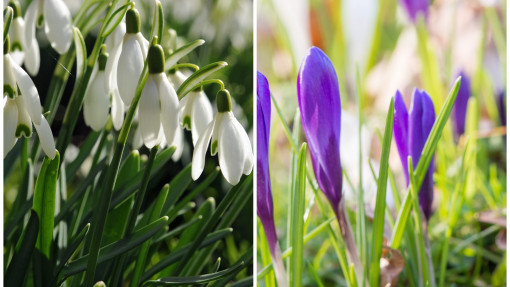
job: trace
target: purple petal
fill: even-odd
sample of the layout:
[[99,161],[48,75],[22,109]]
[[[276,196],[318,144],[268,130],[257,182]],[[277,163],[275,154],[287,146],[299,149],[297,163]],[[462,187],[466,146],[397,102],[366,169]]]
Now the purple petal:
[[453,107],[452,113],[453,117],[452,118],[454,129],[454,134],[457,139],[464,133],[465,129],[465,121],[468,102],[470,95],[471,95],[470,90],[470,81],[468,77],[462,72],[458,75],[461,76],[461,83],[456,100]]
[[408,147],[408,132],[409,134],[408,123],[409,115],[404,101],[400,91],[397,90],[395,97],[394,112],[394,129],[393,129],[395,140],[401,161],[402,166],[406,180],[406,183],[409,184],[409,178],[407,164],[407,158],[410,154]]
[[270,126],[271,106],[270,92],[267,80],[264,75],[259,72],[257,74],[257,213],[263,225],[270,249],[271,253],[274,254],[277,241],[276,233],[274,223],[273,204],[268,158],[268,150]]
[[340,95],[336,73],[332,64],[328,57],[318,47],[312,47],[307,52],[301,66],[298,77],[297,82],[298,99],[304,131],[306,136],[312,157],[315,175],[321,189],[325,194],[335,210],[336,210],[341,199],[342,185],[342,173],[339,150],[341,111]]
[[429,1],[427,0],[401,0],[401,2],[408,14],[410,18],[413,22],[415,22],[418,14],[422,13],[426,19],[428,12]]
[[506,107],[505,90],[502,90],[498,93],[497,98],[497,103],[500,119],[500,123],[502,126],[506,126]]

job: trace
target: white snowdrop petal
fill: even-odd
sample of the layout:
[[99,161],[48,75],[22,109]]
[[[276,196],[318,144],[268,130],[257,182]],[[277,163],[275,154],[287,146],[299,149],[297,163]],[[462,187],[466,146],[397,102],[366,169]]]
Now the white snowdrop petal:
[[136,87],[144,65],[144,59],[141,48],[133,34],[126,34],[123,44],[122,50],[119,59],[117,69],[117,83],[121,98],[126,105],[130,104],[134,96]]
[[177,70],[175,73],[170,73],[169,75],[171,82],[176,90],[178,89],[187,78],[183,73]]
[[107,121],[110,102],[109,101],[109,95],[105,93],[104,87],[105,83],[105,78],[104,71],[98,71],[90,86],[87,90],[85,96],[83,109],[84,111],[84,116],[86,124],[90,126],[93,130],[98,131],[102,129],[105,125]]
[[175,136],[176,132],[180,129],[179,125],[178,112],[178,108],[179,104],[177,95],[175,91],[164,74],[163,72],[157,76],[158,80],[157,79],[161,106],[161,120],[164,133],[167,143],[173,143]]
[[193,103],[191,121],[191,125],[193,144],[195,145],[198,138],[203,132],[209,123],[212,121],[213,115],[212,107],[210,102],[204,92],[201,92],[197,94],[195,99]]
[[4,55],[3,76],[4,74],[4,92],[3,90],[4,95],[8,94],[11,98],[14,98],[17,94],[17,88],[16,79],[14,75],[13,68],[12,69],[13,64],[10,55],[6,54],[8,55]]
[[242,144],[243,146],[244,162],[243,173],[247,175],[252,171],[253,165],[253,155],[252,146],[248,136],[245,130],[236,118],[235,120],[235,117],[233,121],[238,133],[241,137]]
[[215,118],[216,124],[212,134],[211,145],[211,155],[213,156],[217,153],[218,149],[218,144],[219,132],[222,124],[226,117],[226,113],[218,113]]
[[45,32],[53,48],[60,54],[65,53],[69,48],[72,41],[73,33],[71,15],[67,5],[61,0],[44,0],[44,5],[43,7]]
[[25,30],[24,37],[25,37],[24,41],[25,45],[29,47],[33,45],[33,44],[36,40],[35,36],[36,26],[38,2],[38,1],[33,0],[27,9],[25,15]]
[[175,146],[176,148],[173,155],[172,154],[172,159],[174,162],[178,161],[181,157],[183,152],[184,146],[185,142],[184,144],[183,130],[179,128],[176,131],[174,138],[174,142],[168,144],[171,146]]
[[230,184],[235,185],[239,182],[243,173],[244,165],[243,143],[240,135],[234,123],[233,117],[229,112],[223,121],[219,129],[218,149],[218,153],[220,168],[224,177]]
[[25,25],[24,21],[22,17],[16,17],[12,22],[10,31],[9,32],[11,46],[10,51],[11,56],[14,61],[17,65],[22,65],[24,60],[26,47],[24,43],[24,35]]
[[121,44],[124,36],[126,32],[126,26],[125,22],[121,22],[107,38],[104,43],[107,45],[107,52],[111,55],[112,51],[119,45]]
[[133,137],[132,144],[133,149],[138,149],[142,147],[143,143],[143,141],[142,136],[140,130],[140,126],[136,127],[133,133]]
[[42,114],[41,116],[40,114],[40,125],[33,124],[38,134],[40,140],[41,146],[43,150],[49,158],[53,159],[55,157],[56,153],[55,145],[52,132],[50,127],[47,121]]
[[105,68],[105,73],[108,79],[108,87],[110,91],[117,89],[117,71],[119,58],[121,53],[122,45],[122,40],[121,42],[116,44],[116,46],[110,48],[109,55]]
[[142,32],[139,32],[135,34],[136,39],[140,46],[141,47],[144,58],[145,59],[147,55],[149,44],[148,40],[145,39],[141,33]]
[[4,128],[3,132],[4,142],[3,146],[4,152],[4,158],[14,145],[16,141],[15,133],[17,125],[18,113],[18,109],[15,101],[7,98],[3,110],[3,121],[4,119],[3,128]]
[[17,84],[25,100],[26,105],[28,113],[34,122],[35,124],[39,124],[40,116],[42,112],[39,95],[35,86],[32,80],[28,74],[20,67],[16,65],[12,65],[12,70],[14,74]]
[[180,122],[184,129],[191,130],[191,124],[192,110],[193,104],[196,98],[196,94],[194,93],[190,93],[185,97],[186,101],[181,100],[181,102],[179,106],[179,110],[182,109],[181,118],[180,117]]
[[116,130],[120,130],[122,126],[124,118],[124,104],[121,99],[117,88],[116,88],[111,92],[112,102],[112,106],[111,113],[112,117],[113,125]]
[[25,58],[24,63],[27,70],[30,75],[35,76],[37,75],[40,67],[40,55],[39,46],[37,42],[38,41],[33,41],[31,46],[28,49],[25,54]]
[[24,96],[18,96],[15,100],[17,106],[18,112],[17,126],[16,127],[15,136],[18,137],[24,136],[25,137],[31,137],[32,133],[32,121],[30,116],[27,111],[26,101],[25,100]]
[[197,180],[200,176],[203,171],[205,164],[205,159],[207,150],[215,124],[215,120],[213,120],[208,126],[204,132],[200,137],[195,147],[193,152],[192,165],[192,179]]
[[140,100],[139,109],[139,126],[143,140],[144,144],[149,148],[151,148],[158,144],[159,144],[158,140],[160,128],[160,108],[161,110],[159,99],[157,86],[151,74],[149,78],[146,83],[142,92]]

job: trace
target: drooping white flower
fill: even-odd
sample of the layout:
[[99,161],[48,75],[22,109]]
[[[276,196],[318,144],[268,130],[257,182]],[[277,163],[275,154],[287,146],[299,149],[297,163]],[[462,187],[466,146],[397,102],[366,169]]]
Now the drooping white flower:
[[116,130],[120,130],[124,119],[125,105],[120,96],[119,89],[117,83],[117,69],[124,36],[126,32],[126,26],[124,22],[121,22],[116,28],[108,37],[105,42],[107,46],[107,51],[109,55],[105,70],[107,88],[111,97],[111,111],[113,126]]
[[[37,41],[27,41],[26,24],[21,14],[21,9],[18,1],[10,1],[8,6],[12,7],[14,12],[13,17],[13,21],[9,33],[11,40],[10,54],[12,59],[20,66],[24,63],[30,75],[37,75],[40,64],[40,60],[39,47]],[[26,11],[28,16],[30,11]],[[31,36],[35,37],[35,34]]]
[[169,143],[174,143],[176,132],[179,128],[178,115],[178,98],[176,93],[169,81],[164,72],[164,53],[161,45],[155,45],[150,47],[148,55],[149,75],[140,98],[139,111],[139,127],[145,146],[151,148],[161,143],[164,138]]
[[99,66],[97,72],[92,76],[92,80],[87,88],[84,99],[83,110],[85,123],[95,131],[101,130],[105,125],[108,119],[108,115],[110,104],[110,99],[109,90],[106,85],[107,79],[105,73],[105,68],[108,57],[108,53],[102,53],[99,57],[98,62]]
[[32,135],[32,123],[33,123],[39,136],[42,148],[47,155],[53,159],[56,153],[53,137],[50,127],[42,112],[39,95],[35,86],[29,75],[18,65],[14,62],[9,54],[9,36],[4,46],[4,76],[4,98],[3,102],[4,114],[4,158],[13,147],[17,139],[22,136],[29,137]]
[[121,50],[118,61],[117,68],[117,84],[122,101],[127,105],[130,104],[134,96],[136,87],[143,68],[145,58],[147,54],[148,42],[143,36],[140,31],[140,17],[138,11],[135,9],[129,9],[126,14],[126,33],[123,38]]
[[[191,130],[192,134],[193,145],[195,146],[199,137],[205,130],[213,118],[213,110],[210,102],[202,88],[197,89],[199,90],[189,92],[180,102],[179,105],[180,116],[179,117],[181,125],[188,130]],[[170,72],[170,77],[178,88],[186,79],[186,76],[179,71]]]
[[239,183],[242,174],[249,174],[253,167],[253,154],[251,144],[247,134],[232,112],[230,95],[227,90],[220,90],[217,95],[217,102],[218,112],[213,120],[199,138],[193,153],[192,166],[192,176],[193,180],[197,180],[202,173],[205,165],[205,157],[210,141],[211,143],[211,155],[218,154],[220,168],[224,177],[230,184],[235,185]]
[[34,0],[28,8],[25,18],[26,23],[25,38],[27,47],[32,47],[34,41],[36,43],[35,34],[36,25],[44,25],[45,33],[52,47],[60,54],[66,53],[72,43],[73,31],[71,13],[63,0]]

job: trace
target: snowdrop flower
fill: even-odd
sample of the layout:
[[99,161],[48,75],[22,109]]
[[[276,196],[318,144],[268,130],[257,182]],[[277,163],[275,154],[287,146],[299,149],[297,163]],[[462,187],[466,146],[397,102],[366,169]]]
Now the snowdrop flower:
[[[29,137],[32,135],[32,123],[33,123],[39,135],[41,145],[44,151],[49,157],[53,159],[56,153],[53,137],[50,127],[42,112],[39,95],[35,86],[29,75],[18,65],[12,59],[8,53],[10,43],[8,36],[4,44],[4,96],[3,104],[4,114],[4,158],[15,144],[17,139],[22,136]],[[20,94],[17,93],[19,88]]]
[[27,41],[25,32],[26,28],[26,24],[21,14],[21,9],[18,1],[10,1],[8,5],[13,8],[14,13],[12,25],[9,34],[11,41],[10,54],[15,63],[21,66],[24,62],[28,72],[32,75],[37,75],[40,64],[40,60],[39,47],[37,41]]
[[87,126],[91,127],[95,131],[101,130],[105,125],[108,119],[108,114],[110,103],[109,91],[107,88],[106,83],[105,66],[109,55],[105,52],[99,55],[98,62],[99,66],[97,71],[93,77],[86,91],[83,106],[84,119]]
[[[180,101],[179,106],[180,115],[179,117],[181,125],[187,130],[191,130],[193,145],[195,146],[200,135],[203,134],[208,124],[213,120],[213,112],[211,104],[203,89],[200,87],[199,89],[192,91],[188,94]],[[170,78],[175,84],[177,88],[185,81],[187,77],[179,71],[170,71]]]
[[176,93],[165,74],[164,69],[165,62],[163,49],[159,44],[149,47],[148,60],[149,75],[141,95],[139,109],[139,127],[145,146],[151,148],[159,144],[164,140],[169,143],[174,143],[176,131],[179,129],[178,122],[178,98]]
[[35,37],[35,29],[37,24],[39,26],[44,25],[44,29],[47,37],[53,48],[60,54],[66,53],[71,44],[73,36],[73,30],[71,17],[71,13],[63,0],[34,0],[27,9],[26,20],[25,40],[27,47],[31,47],[36,40]]
[[231,98],[228,90],[221,90],[217,93],[216,100],[218,112],[213,120],[199,138],[193,153],[192,164],[192,176],[193,180],[197,180],[203,172],[205,162],[205,158],[209,143],[211,140],[211,155],[218,154],[220,168],[224,177],[230,184],[234,185],[238,184],[243,173],[247,175],[250,173],[253,167],[253,156],[251,144],[247,134],[232,112]]
[[118,61],[117,68],[117,84],[122,101],[127,105],[129,105],[133,99],[136,87],[144,65],[144,60],[147,54],[148,42],[143,36],[140,31],[140,17],[138,11],[132,7],[126,14],[126,33],[123,38],[121,50]]

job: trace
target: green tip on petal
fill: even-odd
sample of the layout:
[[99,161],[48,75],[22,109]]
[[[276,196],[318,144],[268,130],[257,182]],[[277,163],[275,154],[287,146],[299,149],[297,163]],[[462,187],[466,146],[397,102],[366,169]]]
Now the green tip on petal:
[[13,42],[11,46],[11,50],[13,51],[17,51],[17,50],[21,51],[23,50],[22,47],[21,43],[17,41],[15,42]]
[[183,121],[183,127],[187,129],[188,130],[192,129],[191,128],[191,120],[190,116],[184,116]]
[[156,74],[163,73],[165,64],[164,53],[163,48],[159,45],[154,45],[149,48],[148,55],[148,63],[149,73],[154,74]]
[[38,17],[37,21],[37,25],[38,27],[42,27],[42,26],[44,23],[44,17],[42,14]]
[[216,99],[218,112],[230,112],[232,109],[231,98],[230,94],[228,90],[221,90],[217,92]]
[[212,143],[211,148],[211,153],[212,155],[216,154],[218,145],[218,141],[216,140]]
[[4,43],[4,48],[3,46],[4,51],[4,55],[8,54],[10,51],[10,39],[9,35],[7,35],[5,40]]
[[15,136],[17,137],[21,137],[22,135],[26,138],[30,137],[32,133],[32,132],[31,128],[26,125],[22,124],[20,124],[16,127]]
[[100,71],[104,71],[105,69],[109,54],[105,52],[104,52],[100,54],[98,59],[99,67],[98,67]]
[[7,84],[4,84],[4,94],[7,94],[9,98],[14,99],[16,96],[16,90],[11,86]]
[[10,1],[8,5],[10,7],[13,9],[13,18],[22,17],[21,9],[20,6],[19,1]]
[[132,8],[126,12],[126,33],[136,34],[136,33],[140,32],[141,22],[139,13],[136,9]]

